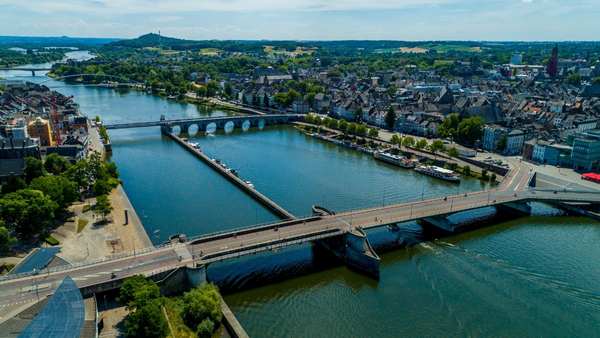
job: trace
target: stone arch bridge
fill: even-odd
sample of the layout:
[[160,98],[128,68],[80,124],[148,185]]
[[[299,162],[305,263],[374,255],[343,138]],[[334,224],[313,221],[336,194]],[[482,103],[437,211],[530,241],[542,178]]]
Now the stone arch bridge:
[[167,120],[163,115],[159,121],[107,124],[104,126],[108,129],[117,129],[136,128],[160,126],[163,133],[168,134],[173,133],[177,128],[182,133],[191,133],[192,129],[197,128],[197,132],[212,130],[216,130],[228,128],[239,128],[246,129],[252,127],[257,127],[261,128],[267,125],[283,124],[301,120],[304,115],[294,114],[274,114],[270,115],[231,116],[210,117]]

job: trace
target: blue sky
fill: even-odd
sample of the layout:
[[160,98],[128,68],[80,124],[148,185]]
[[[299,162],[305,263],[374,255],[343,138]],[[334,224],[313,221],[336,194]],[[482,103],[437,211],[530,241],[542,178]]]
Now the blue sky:
[[126,38],[160,30],[163,35],[194,39],[313,39],[326,40],[349,39],[436,40],[600,40],[600,0],[221,0],[0,0],[0,35],[120,37]]

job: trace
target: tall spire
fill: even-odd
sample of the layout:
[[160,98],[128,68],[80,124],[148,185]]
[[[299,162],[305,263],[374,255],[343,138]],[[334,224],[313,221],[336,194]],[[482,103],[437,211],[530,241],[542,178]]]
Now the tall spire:
[[555,46],[552,50],[552,55],[547,65],[547,69],[546,69],[548,74],[551,78],[555,78],[558,74],[558,48],[555,44]]

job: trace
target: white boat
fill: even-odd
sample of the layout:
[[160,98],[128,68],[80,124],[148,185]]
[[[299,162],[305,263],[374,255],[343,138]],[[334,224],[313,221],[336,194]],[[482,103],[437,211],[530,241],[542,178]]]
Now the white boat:
[[436,166],[432,166],[423,165],[415,167],[415,171],[437,178],[452,182],[460,182],[460,175],[451,170],[443,168]]
[[254,186],[251,181],[247,180],[243,182],[251,188],[254,188]]
[[403,156],[399,155],[395,155],[390,153],[384,152],[375,152],[374,155],[375,158],[382,161],[398,166],[405,168],[414,168],[416,164],[415,165],[415,161],[409,159]]

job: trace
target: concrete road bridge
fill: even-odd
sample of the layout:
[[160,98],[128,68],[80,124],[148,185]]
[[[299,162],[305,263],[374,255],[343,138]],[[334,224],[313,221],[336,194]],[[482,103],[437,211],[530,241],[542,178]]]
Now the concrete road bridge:
[[153,127],[160,126],[163,133],[168,134],[173,133],[177,134],[181,133],[196,134],[191,130],[196,128],[196,132],[209,131],[214,131],[219,129],[236,128],[247,129],[251,127],[263,128],[267,125],[282,124],[299,120],[303,118],[303,115],[293,114],[272,114],[268,115],[229,116],[177,119],[167,120],[163,115],[159,121],[136,122],[109,124],[104,125],[108,129],[119,129],[132,128]]
[[30,71],[32,75],[32,76],[36,76],[36,71],[49,71],[52,69],[48,67],[21,67],[23,68],[17,67],[0,67],[0,71]]
[[494,207],[519,214],[529,214],[528,201],[539,201],[560,204],[581,205],[600,204],[600,193],[592,191],[540,189],[531,186],[536,174],[524,165],[511,170],[500,185],[491,190],[410,202],[375,208],[297,219],[221,232],[192,238],[184,243],[173,243],[111,257],[90,264],[51,268],[35,273],[7,276],[0,278],[0,322],[9,316],[14,309],[48,295],[58,286],[66,275],[74,279],[85,296],[119,287],[124,278],[137,274],[146,275],[164,284],[179,287],[185,283],[195,285],[206,280],[206,268],[209,264],[276,249],[311,242],[328,250],[352,268],[376,278],[379,274],[379,258],[369,243],[365,231],[371,229],[414,220],[422,220],[428,225],[452,232],[452,225],[446,217],[459,212],[485,207]]

